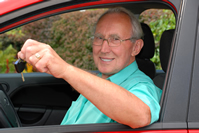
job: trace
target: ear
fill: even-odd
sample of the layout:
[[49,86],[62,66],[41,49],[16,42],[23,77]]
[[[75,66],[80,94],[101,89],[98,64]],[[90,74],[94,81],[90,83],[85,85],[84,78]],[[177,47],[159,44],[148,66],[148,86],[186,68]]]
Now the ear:
[[136,41],[133,45],[133,49],[131,55],[134,56],[138,55],[139,54],[141,50],[144,45],[144,43],[142,39],[140,39],[136,40]]

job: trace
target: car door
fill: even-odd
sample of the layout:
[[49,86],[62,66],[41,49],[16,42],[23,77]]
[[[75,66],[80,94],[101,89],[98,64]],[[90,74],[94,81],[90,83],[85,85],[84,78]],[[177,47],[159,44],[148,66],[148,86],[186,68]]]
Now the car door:
[[[189,109],[187,121],[188,121],[188,128],[190,133],[194,133],[199,132],[199,117],[198,112],[199,108],[198,103],[199,99],[198,97],[199,91],[198,84],[199,74],[197,68],[198,70],[199,64],[198,60],[199,56],[199,20],[197,19],[196,22],[196,26],[195,24],[196,31],[194,36],[195,38],[194,45],[195,43],[195,50],[193,54],[194,55],[194,59],[192,77],[193,75],[192,81],[190,85],[191,87],[190,94],[190,98]],[[197,9],[196,14],[198,18],[199,12]],[[196,17],[196,16],[192,16],[192,17]],[[198,5],[199,7],[199,4]]]
[[[51,75],[43,73],[35,72],[33,73],[24,73],[25,82],[23,82],[20,74],[15,73],[3,74],[0,75],[0,82],[12,101],[15,108],[17,112],[23,126],[28,126],[49,125],[59,125],[61,122],[66,112],[70,106],[72,101],[76,100],[79,94],[66,82],[64,80],[55,78]],[[34,16],[39,17],[36,15],[41,15],[42,10],[47,12],[51,10],[51,6],[55,6],[52,8],[55,10],[62,7],[61,3],[65,3],[66,5],[70,5],[74,4],[74,1],[70,2],[71,1],[47,1],[45,2],[41,1],[37,1],[31,0],[33,1],[21,1],[13,6],[7,6],[5,6],[9,8],[5,8],[1,10],[0,25],[0,30],[6,32],[5,27],[9,28],[16,25],[14,21],[18,23],[17,25],[18,26],[25,23],[24,21],[30,22],[30,19],[35,19]],[[10,10],[8,9],[12,7],[11,12],[7,15],[3,15],[1,14],[6,13]],[[13,13],[12,11],[18,8],[22,8]],[[8,72],[10,67],[12,66],[8,66]],[[6,1],[8,5],[9,1]],[[49,15],[53,15],[50,12]],[[47,14],[42,15],[44,16]]]
[[77,98],[79,94],[67,83],[63,80],[61,79],[57,79],[50,75],[42,73],[24,73],[25,81],[24,83],[21,78],[21,74],[1,74],[0,79],[1,83],[6,91],[10,96],[10,98],[17,112],[23,126],[48,125],[52,125],[60,124],[60,123],[71,104],[71,102]]
[[[75,100],[79,94],[66,82],[61,79],[57,79],[48,74],[40,73],[24,73],[25,82],[22,81],[21,74],[0,74],[0,80],[4,88],[9,95],[22,122],[25,127],[12,129],[4,129],[0,131],[12,133],[13,132],[59,132],[112,132],[116,131],[121,132],[152,132],[179,132],[183,133],[187,132],[187,125],[186,121],[187,115],[187,110],[189,98],[190,83],[192,68],[189,64],[192,64],[192,54],[194,50],[194,46],[190,45],[186,57],[183,53],[187,48],[185,35],[180,32],[188,30],[184,27],[184,22],[178,20],[178,25],[173,43],[172,53],[166,78],[163,90],[163,94],[161,102],[162,108],[159,121],[149,126],[138,129],[132,129],[127,126],[116,123],[75,125],[64,125],[62,126],[58,125],[61,121],[65,113],[73,100]],[[21,21],[18,22],[19,25],[23,24],[22,20],[26,23],[34,19],[35,16],[39,15],[38,12],[42,11],[46,13],[40,14],[42,18],[45,17],[62,12],[66,12],[67,8],[70,12],[75,4],[72,2],[66,1],[62,3],[59,1],[47,1],[42,3],[41,6],[34,6],[38,8],[37,12],[30,11],[30,13],[23,15],[26,19],[17,18]],[[155,1],[146,1],[146,3],[150,5],[163,3],[168,6],[175,5],[175,7],[179,14],[178,19],[184,18],[184,13],[187,13],[184,5],[191,6],[196,1],[189,3],[185,0],[181,1],[172,1],[174,4],[169,5],[170,1]],[[4,19],[5,28],[14,27],[15,25],[10,20],[8,24]],[[102,1],[101,6],[105,7],[110,4]],[[49,8],[43,8],[42,4],[50,4]],[[192,27],[188,31],[192,34],[196,30]],[[91,3],[84,4],[85,8],[90,8]],[[29,126],[44,125],[52,125],[54,126],[43,126],[31,127]],[[117,1],[114,5],[122,5],[124,4]],[[187,66],[184,65],[184,60],[185,56],[187,61]],[[80,3],[76,8],[80,8],[83,4],[81,5],[81,1],[77,1]],[[18,12],[27,12],[26,8],[23,9]],[[63,5],[69,2],[70,7]],[[184,77],[186,75],[187,80],[178,77]],[[9,13],[10,17],[14,17],[12,13]],[[94,4],[93,7],[100,6]],[[178,83],[182,81],[182,85]],[[177,107],[181,104],[181,108]],[[29,19],[28,15],[32,16]],[[127,1],[127,8],[129,3]],[[195,24],[193,21],[191,25]],[[52,9],[56,10],[51,11]]]
[[[185,1],[187,0],[181,2],[181,9],[179,13],[178,19],[178,23],[176,29],[174,37],[172,51],[170,60],[169,71],[166,76],[168,76],[165,81],[166,92],[165,93],[164,100],[166,100],[166,103],[163,102],[162,110],[161,119],[166,123],[172,124],[173,128],[184,129],[190,128],[197,127],[197,115],[196,110],[198,109],[196,96],[198,91],[197,83],[198,76],[196,71],[198,64],[198,60],[197,62],[198,56],[198,11],[199,1],[195,0],[191,1]],[[194,132],[198,130],[189,130],[189,132]]]

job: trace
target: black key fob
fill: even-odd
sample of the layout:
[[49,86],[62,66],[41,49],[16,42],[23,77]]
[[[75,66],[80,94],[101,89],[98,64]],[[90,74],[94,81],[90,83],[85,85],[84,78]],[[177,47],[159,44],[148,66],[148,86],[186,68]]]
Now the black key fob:
[[20,73],[25,69],[26,63],[25,61],[19,58],[14,64],[15,68],[18,73]]

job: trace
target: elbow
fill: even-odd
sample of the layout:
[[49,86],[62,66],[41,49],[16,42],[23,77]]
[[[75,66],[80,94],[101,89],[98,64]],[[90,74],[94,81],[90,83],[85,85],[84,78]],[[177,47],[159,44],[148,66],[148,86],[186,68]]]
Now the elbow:
[[137,128],[139,128],[144,127],[149,125],[151,121],[151,117],[145,116],[147,117],[143,117],[139,119],[136,123],[131,123],[129,126],[134,129]]
[[138,117],[135,118],[137,119],[133,118],[135,119],[132,118],[133,121],[132,121],[127,125],[134,129],[137,128],[139,128],[147,126],[151,123],[151,114],[150,109],[146,110],[144,112],[140,113],[139,113]]

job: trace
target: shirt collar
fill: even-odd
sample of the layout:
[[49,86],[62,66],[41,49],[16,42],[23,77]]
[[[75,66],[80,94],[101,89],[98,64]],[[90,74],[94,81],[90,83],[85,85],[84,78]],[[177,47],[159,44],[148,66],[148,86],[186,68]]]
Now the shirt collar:
[[[107,78],[107,80],[109,80],[114,83],[118,85],[119,85],[133,73],[138,69],[138,66],[135,60],[134,62],[129,65],[123,69],[121,70],[117,73]],[[101,73],[97,75],[99,75],[101,78],[102,74]]]

